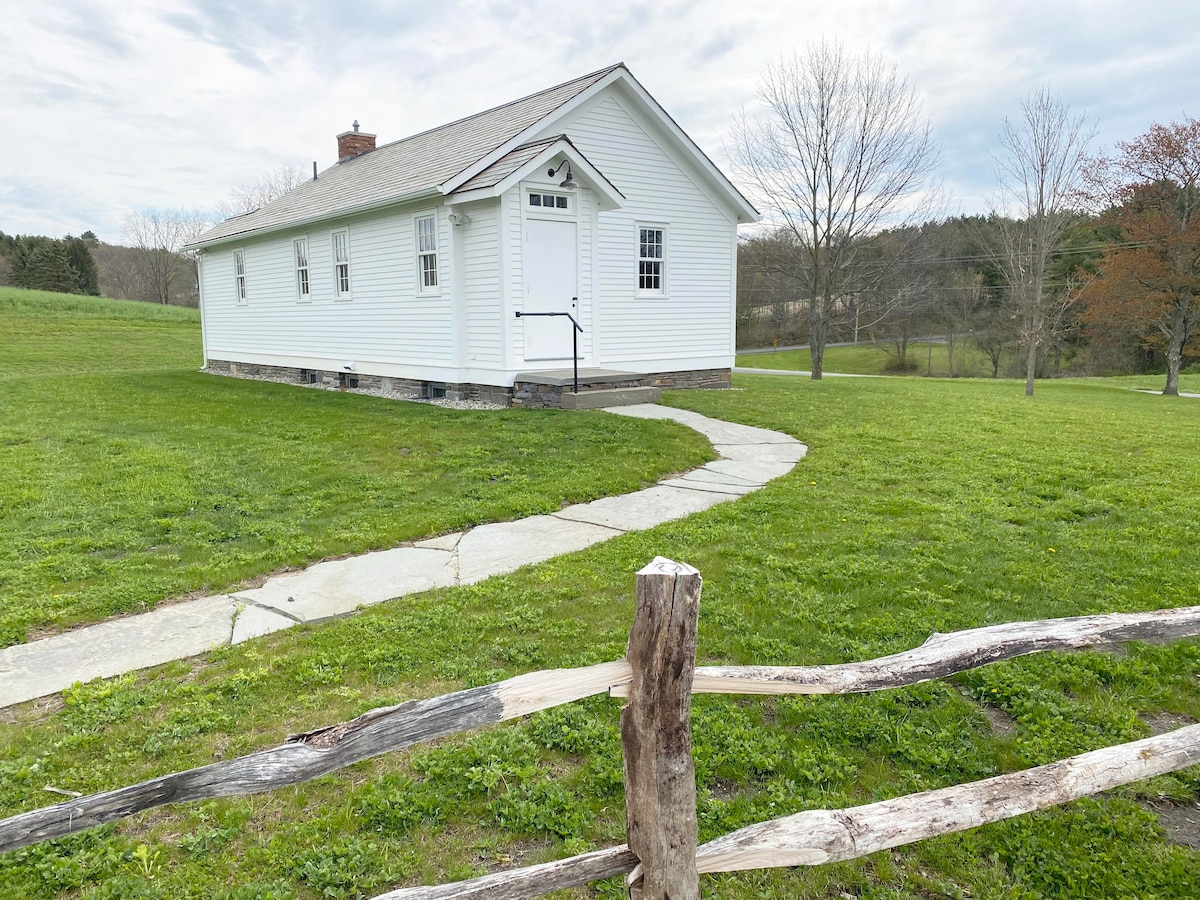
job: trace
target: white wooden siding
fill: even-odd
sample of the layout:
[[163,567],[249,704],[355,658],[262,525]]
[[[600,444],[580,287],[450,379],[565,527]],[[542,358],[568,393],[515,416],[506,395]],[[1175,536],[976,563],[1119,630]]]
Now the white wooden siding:
[[492,201],[472,205],[469,211],[470,223],[462,229],[461,244],[462,250],[463,296],[466,307],[466,319],[468,364],[477,367],[489,365],[500,366],[503,358],[502,329],[508,324],[503,321],[499,203]]
[[524,294],[523,265],[523,197],[522,188],[520,184],[502,194],[502,207],[504,211],[504,235],[508,258],[508,293],[510,300],[509,309],[505,309],[505,322],[512,336],[507,363],[509,368],[519,368],[524,358],[524,339],[522,323],[513,316],[514,312],[522,309]]
[[[236,305],[231,248],[216,247],[204,254],[203,289],[207,354],[212,359],[250,360],[272,357],[359,363],[359,371],[371,371],[369,363],[405,364],[414,363],[451,364],[455,346],[452,309],[455,286],[450,256],[451,239],[444,209],[438,209],[438,263],[442,291],[436,296],[419,295],[412,208],[344,221],[240,244],[246,252],[246,305]],[[331,232],[344,226],[349,229],[351,300],[335,300]],[[303,303],[297,301],[293,241],[304,233],[308,236],[310,261],[310,300]]]
[[[711,356],[713,366],[731,365],[730,337],[734,324],[734,283],[730,259],[731,235],[737,234],[733,217],[714,203],[659,140],[653,124],[613,93],[605,94],[565,123],[554,123],[554,130],[565,132],[587,157],[628,198],[624,209],[598,213],[598,231],[594,264],[598,267],[595,332],[598,340],[596,362],[600,365],[642,365],[652,371],[670,370],[671,361]],[[661,297],[637,297],[637,228],[638,223],[667,225],[667,294]]]

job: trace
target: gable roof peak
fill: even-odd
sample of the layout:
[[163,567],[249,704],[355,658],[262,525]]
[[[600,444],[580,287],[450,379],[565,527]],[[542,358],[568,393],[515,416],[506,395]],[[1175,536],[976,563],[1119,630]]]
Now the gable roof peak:
[[383,149],[424,137],[433,133],[452,128],[485,117],[494,115],[545,96],[564,91],[580,84],[580,91],[620,68],[629,71],[623,61],[584,75],[575,77],[556,85],[454,120],[441,124],[382,145],[379,149]]

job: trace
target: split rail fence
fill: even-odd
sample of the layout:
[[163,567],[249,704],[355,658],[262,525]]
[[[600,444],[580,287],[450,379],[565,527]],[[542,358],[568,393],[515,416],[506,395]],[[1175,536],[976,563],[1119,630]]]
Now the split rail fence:
[[692,693],[775,694],[843,694],[906,686],[1034,652],[1077,649],[1135,640],[1161,641],[1200,634],[1200,607],[1006,624],[932,637],[918,648],[867,662],[807,667],[695,667],[701,576],[691,567],[658,558],[637,574],[637,606],[626,659],[582,668],[538,672],[434,698],[372,710],[348,722],[292,736],[279,747],[15,815],[0,822],[0,852],[67,835],[169,803],[257,793],[319,777],[371,757],[599,694],[629,698],[621,713],[626,799],[627,844],[551,862],[437,886],[401,888],[381,895],[375,900],[446,900],[462,898],[517,900],[624,874],[632,897],[699,900],[699,874],[839,861],[1008,818],[1200,763],[1200,724],[1016,773],[846,809],[807,811],[746,827],[698,846],[695,786],[689,722]]

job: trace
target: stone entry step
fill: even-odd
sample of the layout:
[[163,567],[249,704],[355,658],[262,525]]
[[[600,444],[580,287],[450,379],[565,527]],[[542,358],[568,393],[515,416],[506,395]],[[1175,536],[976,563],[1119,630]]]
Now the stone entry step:
[[[579,395],[573,394],[574,372],[568,368],[523,373],[516,376],[513,388],[512,405],[531,408],[595,409],[604,407],[656,402],[661,396],[660,388],[646,387],[646,375],[642,373],[598,368],[581,368],[578,373]],[[589,399],[584,400],[585,393]]]
[[[646,377],[645,373],[597,368],[579,368],[578,377],[581,392],[593,386],[601,389],[614,387],[637,386],[643,384]],[[570,389],[574,382],[574,371],[570,368],[535,371],[518,374],[515,379],[515,383],[521,383]]]
[[627,406],[639,404],[656,403],[661,399],[661,388],[648,386],[585,390],[581,386],[581,392],[576,394],[565,388],[561,396],[561,408],[579,410]]

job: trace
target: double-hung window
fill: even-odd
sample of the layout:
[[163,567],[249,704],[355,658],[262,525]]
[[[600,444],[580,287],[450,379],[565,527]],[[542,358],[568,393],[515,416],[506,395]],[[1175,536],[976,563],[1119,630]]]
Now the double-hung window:
[[348,232],[345,228],[331,233],[334,274],[335,298],[349,300],[351,293],[350,266],[350,257]]
[[637,293],[644,295],[663,295],[665,291],[666,264],[665,249],[665,229],[661,227],[645,226],[638,225],[639,240]]
[[306,301],[310,299],[310,286],[308,244],[307,238],[299,238],[294,241],[297,298],[301,301]]
[[233,250],[233,261],[235,280],[235,297],[238,305],[245,305],[247,301],[246,274],[245,259],[245,251],[241,249]]
[[437,292],[438,286],[436,215],[416,217],[415,223],[418,265],[419,290],[424,293]]

